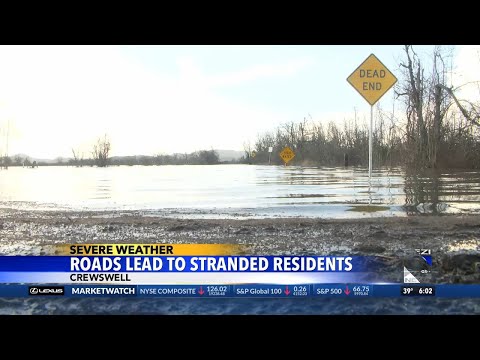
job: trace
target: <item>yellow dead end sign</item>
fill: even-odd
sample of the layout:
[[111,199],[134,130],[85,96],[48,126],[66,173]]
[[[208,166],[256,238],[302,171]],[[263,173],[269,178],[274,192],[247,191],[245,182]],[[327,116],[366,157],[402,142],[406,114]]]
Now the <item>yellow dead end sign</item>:
[[373,106],[397,81],[397,79],[373,53],[346,79],[360,94],[369,104]]
[[279,154],[282,159],[285,163],[285,165],[292,160],[295,156],[294,152],[293,151],[290,147],[286,146]]

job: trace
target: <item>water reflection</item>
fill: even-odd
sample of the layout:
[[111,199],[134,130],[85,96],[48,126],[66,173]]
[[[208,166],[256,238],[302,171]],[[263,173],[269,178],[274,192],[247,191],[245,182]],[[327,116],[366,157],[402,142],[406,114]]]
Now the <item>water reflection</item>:
[[89,198],[92,199],[103,200],[110,199],[112,194],[112,183],[111,179],[105,178],[101,178],[97,179],[96,185],[94,190],[94,194]]
[[480,202],[480,178],[478,172],[447,171],[429,170],[416,171],[408,168],[405,173],[405,184],[404,188],[405,196],[405,202],[404,206],[406,213],[410,215],[417,214],[431,214],[435,215],[453,212],[462,213],[466,213],[479,210]]
[[369,186],[368,190],[369,198],[369,205],[373,204],[372,203],[371,185],[371,177],[369,177],[369,183],[368,181]]
[[441,182],[437,171],[433,170],[428,173],[424,172],[415,172],[408,168],[405,175],[405,185],[404,189],[405,193],[405,203],[404,207],[408,215],[419,213],[424,214],[430,213],[435,214],[440,213],[446,209],[446,204],[439,202],[439,189]]

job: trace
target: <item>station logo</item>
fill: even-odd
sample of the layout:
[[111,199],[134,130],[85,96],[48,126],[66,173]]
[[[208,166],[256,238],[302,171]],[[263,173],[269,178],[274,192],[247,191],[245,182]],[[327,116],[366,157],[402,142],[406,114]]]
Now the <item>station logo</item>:
[[412,283],[421,283],[430,282],[433,263],[431,249],[415,249],[414,256],[413,256],[404,262],[403,273],[403,282],[411,284]]

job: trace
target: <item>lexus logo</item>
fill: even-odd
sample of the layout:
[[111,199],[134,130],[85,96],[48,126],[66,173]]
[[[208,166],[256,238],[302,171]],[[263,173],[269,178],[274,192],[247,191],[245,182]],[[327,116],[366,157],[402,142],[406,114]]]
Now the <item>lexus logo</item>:
[[62,296],[66,293],[63,286],[37,286],[35,287],[29,287],[29,293],[30,295],[34,295],[41,296],[46,295],[53,296],[51,295],[58,296]]

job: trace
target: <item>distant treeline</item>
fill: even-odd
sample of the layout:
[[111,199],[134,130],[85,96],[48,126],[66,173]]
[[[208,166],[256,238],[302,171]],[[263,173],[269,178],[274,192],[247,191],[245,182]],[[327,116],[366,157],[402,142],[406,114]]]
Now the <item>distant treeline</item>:
[[116,157],[110,158],[110,164],[113,165],[212,165],[220,163],[219,156],[217,152],[213,150],[203,150],[187,154],[160,155],[150,156],[136,156]]
[[[452,54],[442,48],[436,47],[429,61],[421,59],[410,46],[405,46],[405,56],[399,65],[398,81],[394,88],[396,113],[384,111],[377,106],[375,113],[375,127],[373,133],[373,160],[375,166],[391,166],[404,165],[417,168],[480,168],[480,98],[476,101],[461,99],[458,91],[464,84],[448,85],[452,78]],[[259,135],[254,143],[248,142],[244,144],[245,162],[255,164],[264,164],[269,162],[269,147],[273,147],[270,162],[274,164],[283,164],[278,153],[287,145],[296,153],[291,165],[343,165],[348,161],[348,165],[357,165],[368,166],[368,150],[369,144],[368,119],[357,119],[357,115],[341,123],[331,122],[322,124],[311,119],[297,122],[291,122],[278,126],[275,130]]]
[[[107,165],[111,166],[120,165],[201,165],[211,165],[220,163],[219,156],[215,150],[203,150],[187,154],[182,154],[146,156],[117,156],[108,158]],[[52,162],[44,162],[40,161],[34,163],[29,157],[22,158],[18,156],[13,158],[7,157],[0,158],[0,165],[5,166],[24,166],[28,167],[35,166],[75,166],[79,167],[88,166],[98,166],[98,161],[92,158],[86,159],[71,159],[58,158]]]
[[220,163],[219,156],[217,152],[213,150],[204,150],[186,154],[179,154],[167,155],[161,154],[153,156],[136,156],[114,157],[110,158],[110,165],[212,165]]

